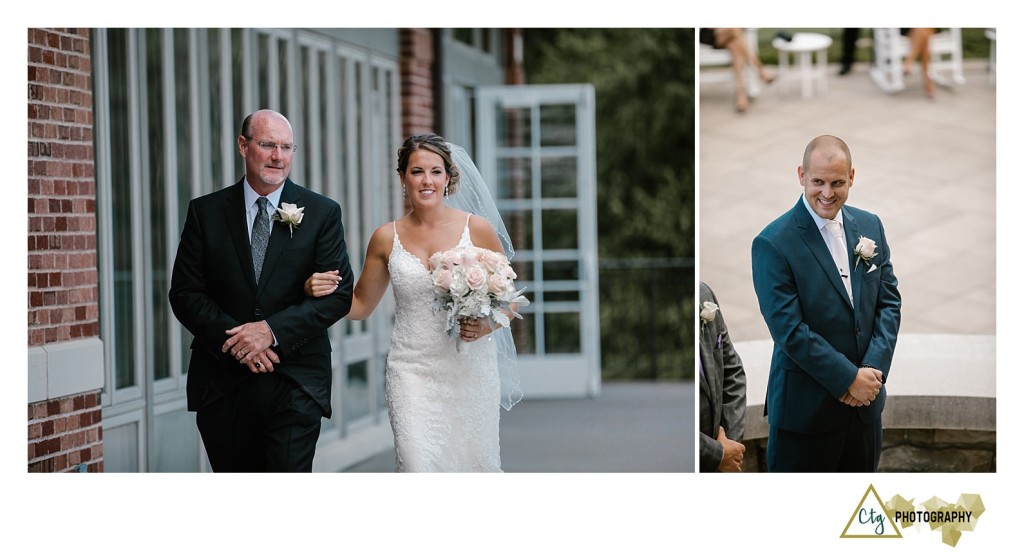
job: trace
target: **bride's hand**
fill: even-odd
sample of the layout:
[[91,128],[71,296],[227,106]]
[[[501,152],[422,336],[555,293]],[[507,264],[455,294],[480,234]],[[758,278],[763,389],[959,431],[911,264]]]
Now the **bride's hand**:
[[463,318],[460,322],[460,335],[463,341],[467,342],[471,342],[476,340],[493,332],[488,324],[484,322],[482,318]]
[[308,278],[304,285],[304,291],[307,296],[314,297],[322,297],[331,294],[337,289],[340,279],[338,270],[328,271],[330,272],[315,273]]

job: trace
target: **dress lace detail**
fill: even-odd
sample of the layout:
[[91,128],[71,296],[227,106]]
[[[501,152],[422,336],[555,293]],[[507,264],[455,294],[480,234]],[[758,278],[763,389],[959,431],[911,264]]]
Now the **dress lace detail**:
[[[403,248],[396,229],[388,264],[396,305],[395,321],[385,372],[385,394],[395,441],[396,472],[501,472],[499,443],[500,393],[494,342],[486,339],[462,344],[462,353],[456,350],[455,344],[444,332],[444,314],[433,310],[433,286],[427,269],[419,258]],[[468,222],[460,238],[459,246],[472,245]]]

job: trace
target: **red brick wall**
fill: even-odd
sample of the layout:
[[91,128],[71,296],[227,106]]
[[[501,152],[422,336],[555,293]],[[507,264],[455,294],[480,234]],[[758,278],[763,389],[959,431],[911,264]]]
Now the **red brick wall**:
[[[89,29],[28,29],[28,245],[28,347],[99,336],[96,225],[96,192],[94,169],[91,62]],[[70,397],[64,397],[29,405],[29,471],[62,471],[84,461],[92,472],[102,469],[100,414],[97,392]]]
[[426,29],[400,29],[401,122],[403,139],[408,136],[430,132],[437,132],[434,119],[434,91],[433,66],[435,59],[433,31]]
[[28,408],[28,472],[56,472],[76,470],[83,463],[89,472],[103,472],[101,412],[98,392],[94,392],[30,404]]

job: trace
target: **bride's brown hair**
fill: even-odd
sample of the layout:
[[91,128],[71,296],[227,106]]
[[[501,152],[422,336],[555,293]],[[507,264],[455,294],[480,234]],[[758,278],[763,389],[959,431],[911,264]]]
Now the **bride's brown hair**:
[[401,176],[407,169],[410,156],[415,151],[421,149],[437,154],[443,161],[449,180],[446,190],[447,195],[453,194],[457,188],[460,176],[459,169],[452,160],[450,148],[444,138],[434,133],[428,133],[408,137],[398,151],[398,164],[397,171]]

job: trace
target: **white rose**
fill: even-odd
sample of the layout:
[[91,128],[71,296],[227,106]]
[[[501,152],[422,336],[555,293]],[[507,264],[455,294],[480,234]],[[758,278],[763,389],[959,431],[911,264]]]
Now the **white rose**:
[[703,322],[710,322],[714,320],[719,309],[718,305],[715,303],[710,301],[706,301],[702,304],[702,308],[700,312],[700,317]]
[[854,249],[855,253],[866,259],[872,259],[876,254],[876,244],[872,239],[861,236],[857,244]]
[[854,252],[858,257],[855,267],[859,266],[859,262],[863,259],[867,263],[877,255],[876,250],[876,243],[871,239],[863,236],[862,235],[854,248]]
[[303,218],[304,207],[298,208],[296,204],[283,203],[278,207],[274,219],[289,225],[290,235],[293,234],[294,229],[297,229]]
[[463,297],[468,293],[470,289],[465,280],[464,276],[457,272],[453,274],[454,278],[449,288],[450,293],[454,297]]

